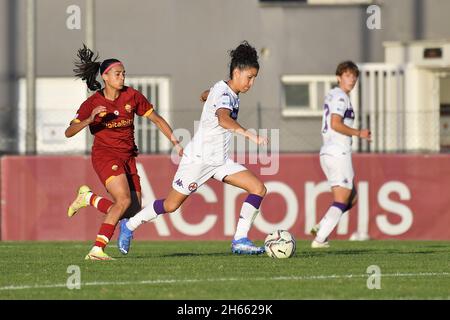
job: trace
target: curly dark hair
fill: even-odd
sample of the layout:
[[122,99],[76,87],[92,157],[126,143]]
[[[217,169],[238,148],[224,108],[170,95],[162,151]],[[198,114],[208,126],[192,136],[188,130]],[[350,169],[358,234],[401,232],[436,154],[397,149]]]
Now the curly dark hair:
[[96,80],[97,74],[100,69],[101,63],[97,61],[99,55],[97,54],[94,58],[94,52],[88,48],[84,43],[83,48],[79,49],[77,53],[79,60],[75,62],[75,69],[73,69],[76,77],[80,78],[87,83],[88,88],[93,91],[101,89],[101,84]]
[[88,48],[84,43],[82,48],[77,51],[78,61],[75,61],[75,69],[73,69],[76,77],[80,78],[85,81],[89,89],[93,91],[101,89],[101,84],[96,80],[98,72],[102,74],[107,70],[110,65],[117,62],[122,63],[118,60],[113,58],[107,59],[100,63],[97,60],[99,56],[97,52],[94,58],[94,52]]
[[258,55],[256,49],[250,45],[247,41],[243,41],[237,48],[229,52],[231,58],[230,67],[230,79],[232,79],[234,69],[238,68],[240,70],[247,68],[251,68],[253,67],[259,70]]

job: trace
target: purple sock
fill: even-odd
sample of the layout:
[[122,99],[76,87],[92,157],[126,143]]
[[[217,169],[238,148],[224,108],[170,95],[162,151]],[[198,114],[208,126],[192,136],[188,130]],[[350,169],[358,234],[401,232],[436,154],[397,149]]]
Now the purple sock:
[[338,208],[343,212],[345,212],[347,209],[347,205],[343,203],[337,202],[333,202],[332,206],[334,206]]
[[264,198],[260,196],[255,194],[249,194],[245,201],[243,202],[246,202],[250,204],[257,209],[259,209],[261,203],[263,199]]
[[164,201],[165,199],[154,200],[153,206],[155,213],[159,215],[159,214],[163,214],[167,212],[165,211],[164,206]]

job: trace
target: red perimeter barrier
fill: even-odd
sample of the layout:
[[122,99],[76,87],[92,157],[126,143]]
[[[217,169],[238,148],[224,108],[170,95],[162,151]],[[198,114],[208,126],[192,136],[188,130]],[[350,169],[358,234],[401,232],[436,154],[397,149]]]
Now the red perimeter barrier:
[[[356,231],[363,233],[367,232],[372,239],[407,239],[450,240],[450,183],[450,155],[383,155],[355,154],[353,159],[359,198],[357,206],[344,215],[333,236],[339,239],[347,239]],[[99,195],[109,197],[91,166],[90,157],[78,156],[42,156],[30,157],[8,156],[1,159],[1,240],[94,240],[104,215],[91,207],[82,210],[72,218],[66,217],[66,211],[80,185],[87,184]],[[254,239],[264,239],[265,235],[277,229],[287,229],[299,239],[311,239],[307,232],[325,213],[332,200],[325,178],[320,168],[318,154],[287,154],[267,165],[250,164],[246,166],[260,176],[268,188],[268,192],[249,236]],[[211,179],[188,199],[178,212],[159,217],[156,223],[145,224],[137,230],[135,238],[148,240],[213,239],[221,240],[230,239],[234,233],[240,207],[246,196],[242,191]],[[167,156],[142,156],[137,157],[143,193],[143,204],[149,204],[156,198],[164,198],[169,190],[176,167]],[[261,175],[263,170],[270,171],[278,167],[278,173],[271,175]]]

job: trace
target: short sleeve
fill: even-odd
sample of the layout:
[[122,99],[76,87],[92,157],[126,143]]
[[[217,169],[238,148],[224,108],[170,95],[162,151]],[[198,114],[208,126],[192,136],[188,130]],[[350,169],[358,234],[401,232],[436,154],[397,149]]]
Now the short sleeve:
[[218,100],[216,104],[216,109],[224,108],[233,111],[233,108],[231,104],[231,98],[229,94],[227,93],[223,93],[218,99]]
[[136,114],[140,116],[144,116],[145,117],[149,115],[153,112],[153,105],[149,102],[145,96],[138,91],[137,90],[135,94],[136,110]]
[[86,101],[82,103],[75,116],[71,121],[71,125],[73,123],[78,123],[90,117],[90,116],[92,112],[93,108],[92,104],[87,101]]
[[333,113],[336,114],[341,115],[339,116],[344,117],[346,109],[347,109],[347,103],[345,98],[341,96],[337,96],[331,101],[330,108],[330,113],[333,114]]

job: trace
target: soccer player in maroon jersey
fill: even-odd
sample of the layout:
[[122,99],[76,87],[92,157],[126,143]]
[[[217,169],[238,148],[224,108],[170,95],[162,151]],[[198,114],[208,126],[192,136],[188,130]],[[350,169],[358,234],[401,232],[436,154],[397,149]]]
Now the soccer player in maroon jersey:
[[[65,132],[66,137],[72,137],[83,129],[88,126],[94,137],[91,156],[93,167],[106,189],[112,197],[113,201],[100,197],[92,192],[88,186],[80,186],[77,197],[68,210],[68,217],[73,216],[81,208],[92,205],[105,214],[105,218],[100,228],[94,246],[84,259],[90,260],[113,260],[103,251],[113,235],[117,223],[129,208],[135,213],[141,209],[141,186],[135,160],[137,153],[134,137],[134,115],[146,117],[156,125],[159,129],[174,145],[180,155],[184,152],[173,135],[171,127],[154,109],[153,105],[138,91],[124,85],[125,77],[125,69],[123,63],[116,59],[109,59],[97,63],[98,55],[93,59],[94,53],[85,46],[77,51],[79,60],[75,64],[75,75],[85,81],[89,89],[96,92],[83,103],[78,110],[76,115]],[[104,83],[103,88],[96,78],[99,71]]]

